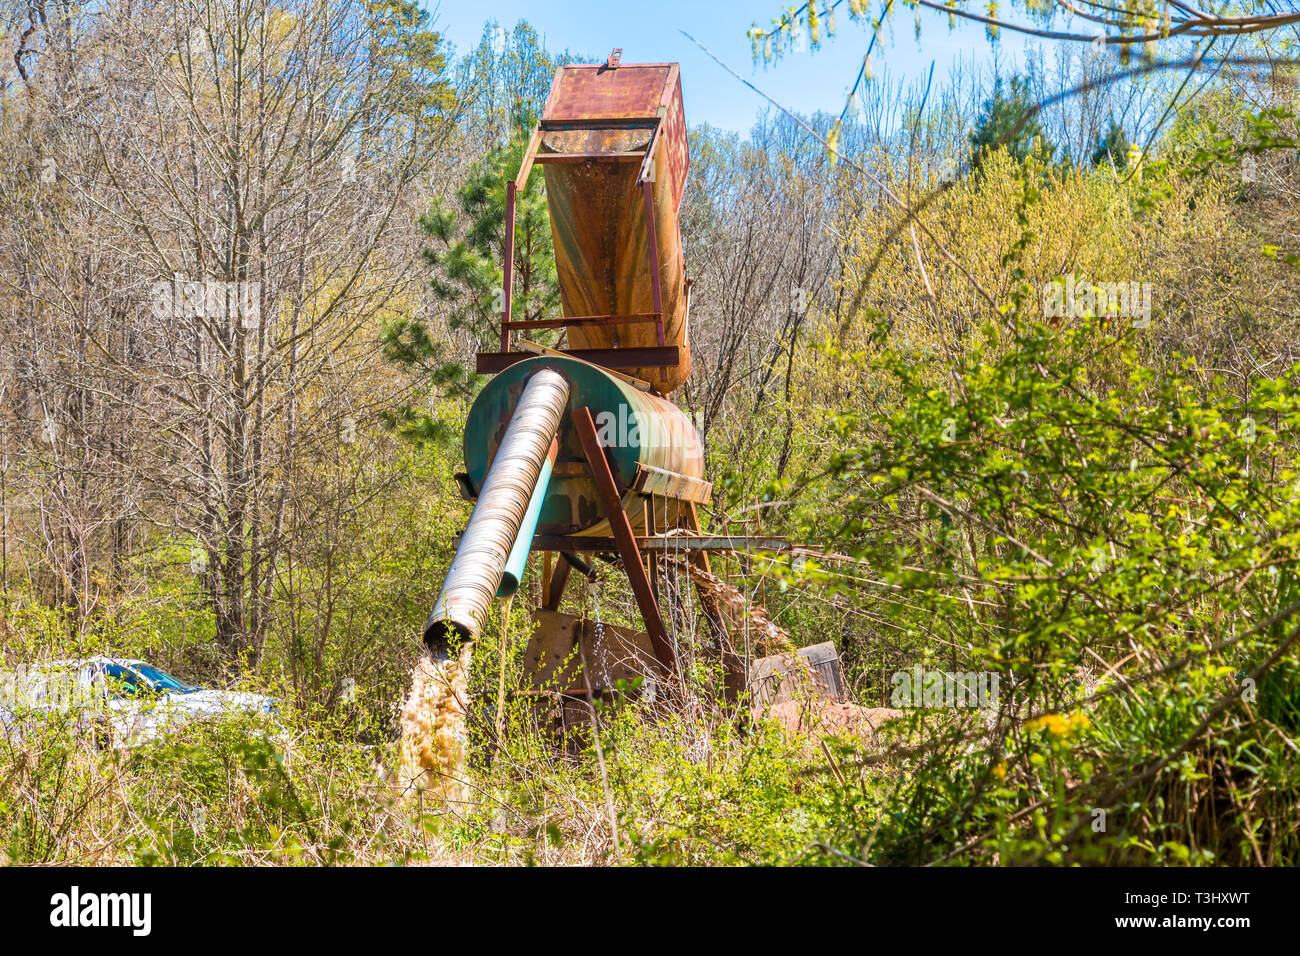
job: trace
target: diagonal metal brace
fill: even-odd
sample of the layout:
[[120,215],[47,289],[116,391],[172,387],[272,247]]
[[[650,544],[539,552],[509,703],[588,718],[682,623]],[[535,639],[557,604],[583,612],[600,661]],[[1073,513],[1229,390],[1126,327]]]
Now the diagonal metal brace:
[[656,657],[670,674],[675,668],[675,655],[635,537],[618,492],[614,477],[602,449],[590,409],[584,406],[571,411],[571,418],[582,445],[616,543],[640,610]]

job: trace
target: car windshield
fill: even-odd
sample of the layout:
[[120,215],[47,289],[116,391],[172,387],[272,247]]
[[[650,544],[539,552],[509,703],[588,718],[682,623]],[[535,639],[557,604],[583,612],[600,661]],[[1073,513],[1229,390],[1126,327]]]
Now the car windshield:
[[142,690],[147,691],[149,686],[141,681],[136,674],[126,667],[118,664],[106,664],[103,669],[103,673],[108,681],[109,693],[115,698],[130,698],[139,696]]
[[135,670],[150,682],[156,690],[178,693],[191,693],[200,690],[198,686],[189,684],[152,666],[137,663]]

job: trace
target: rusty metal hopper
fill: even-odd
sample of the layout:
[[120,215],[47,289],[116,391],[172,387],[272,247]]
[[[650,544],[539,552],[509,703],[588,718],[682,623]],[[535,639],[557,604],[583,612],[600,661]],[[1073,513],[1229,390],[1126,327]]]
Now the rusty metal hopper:
[[480,355],[479,372],[497,372],[526,356],[510,350],[510,333],[534,328],[565,327],[569,352],[582,359],[631,373],[664,395],[684,383],[691,369],[688,329],[689,294],[677,216],[689,166],[687,136],[677,64],[622,65],[615,54],[603,65],[566,65],[557,72],[542,120],[529,145],[517,180],[508,186],[507,217],[512,222],[514,192],[525,183],[533,161],[543,166],[564,319],[513,321],[509,317],[510,276],[502,327],[502,352]]

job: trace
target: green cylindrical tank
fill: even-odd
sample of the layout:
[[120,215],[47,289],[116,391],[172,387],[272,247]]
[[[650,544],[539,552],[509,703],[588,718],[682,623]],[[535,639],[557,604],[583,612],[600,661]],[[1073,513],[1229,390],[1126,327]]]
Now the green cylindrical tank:
[[[557,370],[569,383],[568,407],[559,427],[557,463],[542,504],[538,534],[606,536],[610,530],[594,484],[582,464],[586,461],[569,412],[584,405],[590,409],[616,481],[625,489],[631,489],[641,465],[694,478],[703,477],[703,452],[698,433],[684,413],[667,400],[637,388],[597,366],[571,358],[540,356],[513,365],[488,383],[476,399],[467,418],[464,436],[464,458],[471,485],[480,488],[528,377],[542,367]],[[635,530],[644,532],[643,497],[630,490],[624,496],[624,505]],[[676,518],[676,503],[669,501],[666,520]]]

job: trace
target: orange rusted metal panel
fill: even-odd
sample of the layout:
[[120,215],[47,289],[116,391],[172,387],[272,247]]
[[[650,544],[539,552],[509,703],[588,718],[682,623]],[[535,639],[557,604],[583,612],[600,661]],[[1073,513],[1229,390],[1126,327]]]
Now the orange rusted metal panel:
[[543,118],[548,124],[589,123],[596,121],[664,120],[660,146],[666,150],[674,203],[680,205],[689,168],[688,141],[678,63],[623,65],[612,69],[604,65],[571,65],[560,68],[555,77]]
[[[558,71],[542,122],[538,156],[544,167],[563,312],[566,317],[637,316],[662,311],[663,341],[659,341],[659,323],[642,321],[595,323],[567,326],[568,349],[650,348],[665,344],[680,349],[676,365],[630,369],[664,394],[680,386],[690,374],[685,267],[677,215],[690,162],[677,64],[606,66],[564,66]],[[648,204],[642,188],[642,163],[604,161],[643,155],[653,149],[647,168],[650,196]],[[548,162],[546,156],[581,158],[576,161]],[[661,309],[656,309],[655,271]]]
[[673,191],[673,201],[679,208],[684,194],[685,184],[689,169],[689,144],[678,68],[674,63],[662,106],[665,111],[661,136],[661,145],[663,149]]
[[656,117],[673,64],[629,64],[611,68],[604,64],[574,64],[561,67],[556,75],[543,119],[555,121],[592,120],[620,120]]
[[[534,619],[538,626],[525,649],[523,671],[527,681],[535,688],[558,690],[585,688],[588,682],[595,689],[611,688],[620,680],[631,682],[637,678],[654,678],[660,671],[647,633],[585,619],[580,619],[564,613],[540,609],[534,612]],[[585,675],[582,666],[584,657],[588,666]]]

